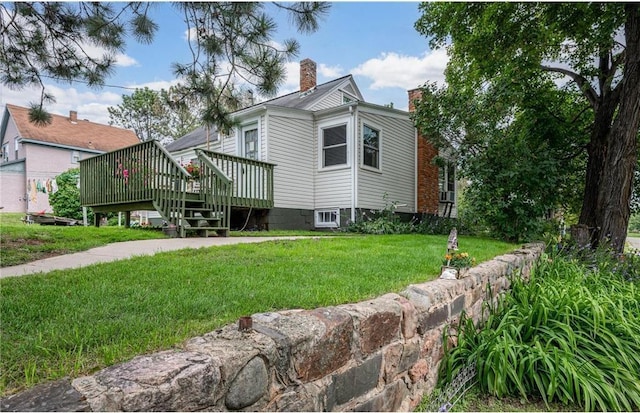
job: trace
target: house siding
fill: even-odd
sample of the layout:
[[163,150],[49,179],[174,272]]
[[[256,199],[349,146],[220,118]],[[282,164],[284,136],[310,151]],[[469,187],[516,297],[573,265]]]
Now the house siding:
[[[384,195],[387,194],[387,201],[404,205],[397,208],[399,212],[416,212],[414,192],[415,188],[415,134],[411,120],[369,113],[360,108],[359,113],[357,144],[358,167],[357,207],[365,209],[381,209],[385,207]],[[362,127],[363,123],[381,130],[381,154],[380,171],[375,171],[362,166]]]
[[[314,167],[315,195],[314,205],[315,209],[335,208],[352,208],[351,198],[353,182],[352,178],[353,156],[353,118],[349,115],[342,114],[340,116],[322,119],[317,122],[314,129],[314,158],[313,163]],[[320,127],[328,126],[332,124],[339,124],[347,121],[347,157],[349,166],[343,168],[322,170],[320,166],[320,152],[319,131]]]
[[327,96],[319,102],[312,106],[312,107],[308,109],[314,111],[331,108],[342,105],[342,92],[339,90],[337,90]]
[[0,192],[0,206],[3,212],[25,213],[27,209],[27,198],[26,183],[24,169],[24,162],[17,162],[13,163],[6,163],[0,166],[0,186],[2,189]]
[[314,207],[313,197],[314,185],[313,180],[314,162],[314,139],[313,122],[309,120],[294,119],[283,116],[269,115],[268,120],[268,135],[266,139],[269,143],[269,157],[268,162],[276,164],[274,168],[274,206],[280,208],[310,209]]
[[[26,188],[28,200],[26,212],[41,212],[52,213],[53,209],[49,203],[49,193],[47,189],[47,182],[54,180],[57,176],[66,171],[73,168],[79,168],[79,163],[72,162],[72,155],[74,150],[27,143],[23,143],[26,157],[25,168]],[[87,158],[96,155],[93,153],[89,153],[78,150],[81,159]],[[38,188],[45,188],[41,190]]]

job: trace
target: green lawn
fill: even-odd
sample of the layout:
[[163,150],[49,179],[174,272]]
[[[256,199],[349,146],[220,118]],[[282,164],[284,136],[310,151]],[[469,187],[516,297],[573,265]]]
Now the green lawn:
[[[290,308],[313,308],[360,301],[390,292],[399,292],[412,283],[419,283],[437,277],[447,241],[447,236],[405,235],[384,236],[355,236],[248,244],[171,252],[77,269],[0,280],[2,325],[0,393],[6,395],[41,381],[84,374],[140,354],[174,346],[186,339],[234,322],[241,316]],[[512,244],[460,236],[460,247],[482,261],[514,249]]]

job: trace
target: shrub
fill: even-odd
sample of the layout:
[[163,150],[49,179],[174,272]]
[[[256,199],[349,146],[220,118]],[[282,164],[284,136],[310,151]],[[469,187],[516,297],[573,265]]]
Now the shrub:
[[628,230],[631,232],[636,232],[636,233],[640,232],[640,213],[636,213],[631,216],[629,222],[629,226]]
[[413,220],[409,222],[403,222],[398,214],[396,214],[397,206],[398,202],[390,202],[388,199],[388,194],[385,193],[383,197],[386,206],[379,210],[369,210],[369,214],[363,211],[361,217],[354,222],[349,222],[346,228],[346,232],[355,232],[365,234],[408,234],[414,232],[414,224]]
[[640,409],[640,382],[637,375],[640,370],[640,291],[638,283],[629,281],[609,267],[586,268],[581,262],[570,257],[559,256],[552,259],[542,259],[527,284],[517,277],[512,280],[512,292],[501,297],[495,305],[487,304],[488,315],[481,330],[477,330],[471,319],[462,316],[457,333],[457,348],[445,349],[446,355],[441,367],[441,384],[446,384],[468,363],[475,362],[480,390],[495,396],[541,397],[547,403],[554,400],[567,404],[583,406],[587,410],[618,410],[632,411]]
[[[80,202],[80,193],[78,185],[79,175],[79,168],[74,168],[62,173],[56,177],[56,182],[58,187],[57,191],[49,195],[49,202],[53,209],[54,214],[58,216],[79,220],[83,220],[83,214]],[[87,214],[88,223],[93,221],[93,213],[91,209],[88,209]]]

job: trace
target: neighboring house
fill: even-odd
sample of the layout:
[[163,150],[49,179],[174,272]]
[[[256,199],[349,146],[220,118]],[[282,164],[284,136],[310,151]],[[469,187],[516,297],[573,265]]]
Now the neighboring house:
[[0,130],[2,157],[0,161],[0,206],[3,212],[52,212],[48,199],[49,194],[56,191],[55,177],[72,168],[78,168],[80,160],[100,154],[136,144],[140,141],[132,131],[106,125],[94,123],[87,120],[77,120],[77,111],[70,111],[69,117],[52,114],[52,122],[45,126],[37,126],[29,121],[27,108],[7,104],[4,113]]
[[[423,213],[455,215],[455,170],[445,167],[440,169],[431,162],[438,152],[418,135],[408,112],[365,102],[352,76],[348,75],[320,85],[316,85],[316,63],[306,58],[300,65],[300,90],[235,112],[232,116],[239,124],[228,136],[201,127],[165,147],[183,165],[196,160],[196,149],[204,149],[253,159],[273,164],[274,207],[261,215],[261,224],[269,228],[288,228],[303,229],[336,227],[360,218],[363,213],[384,208],[387,201],[397,203],[397,212],[411,214]],[[420,90],[409,91],[411,111]]]

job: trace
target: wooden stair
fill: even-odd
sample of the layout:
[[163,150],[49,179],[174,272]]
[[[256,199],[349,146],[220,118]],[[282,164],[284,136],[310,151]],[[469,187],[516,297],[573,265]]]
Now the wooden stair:
[[229,235],[229,229],[224,227],[222,224],[222,218],[220,214],[204,207],[205,200],[190,198],[185,201],[185,214],[182,220],[188,224],[184,226],[184,229],[187,233],[192,232],[196,232],[198,236],[208,237],[213,231],[218,236],[223,236],[225,237]]

